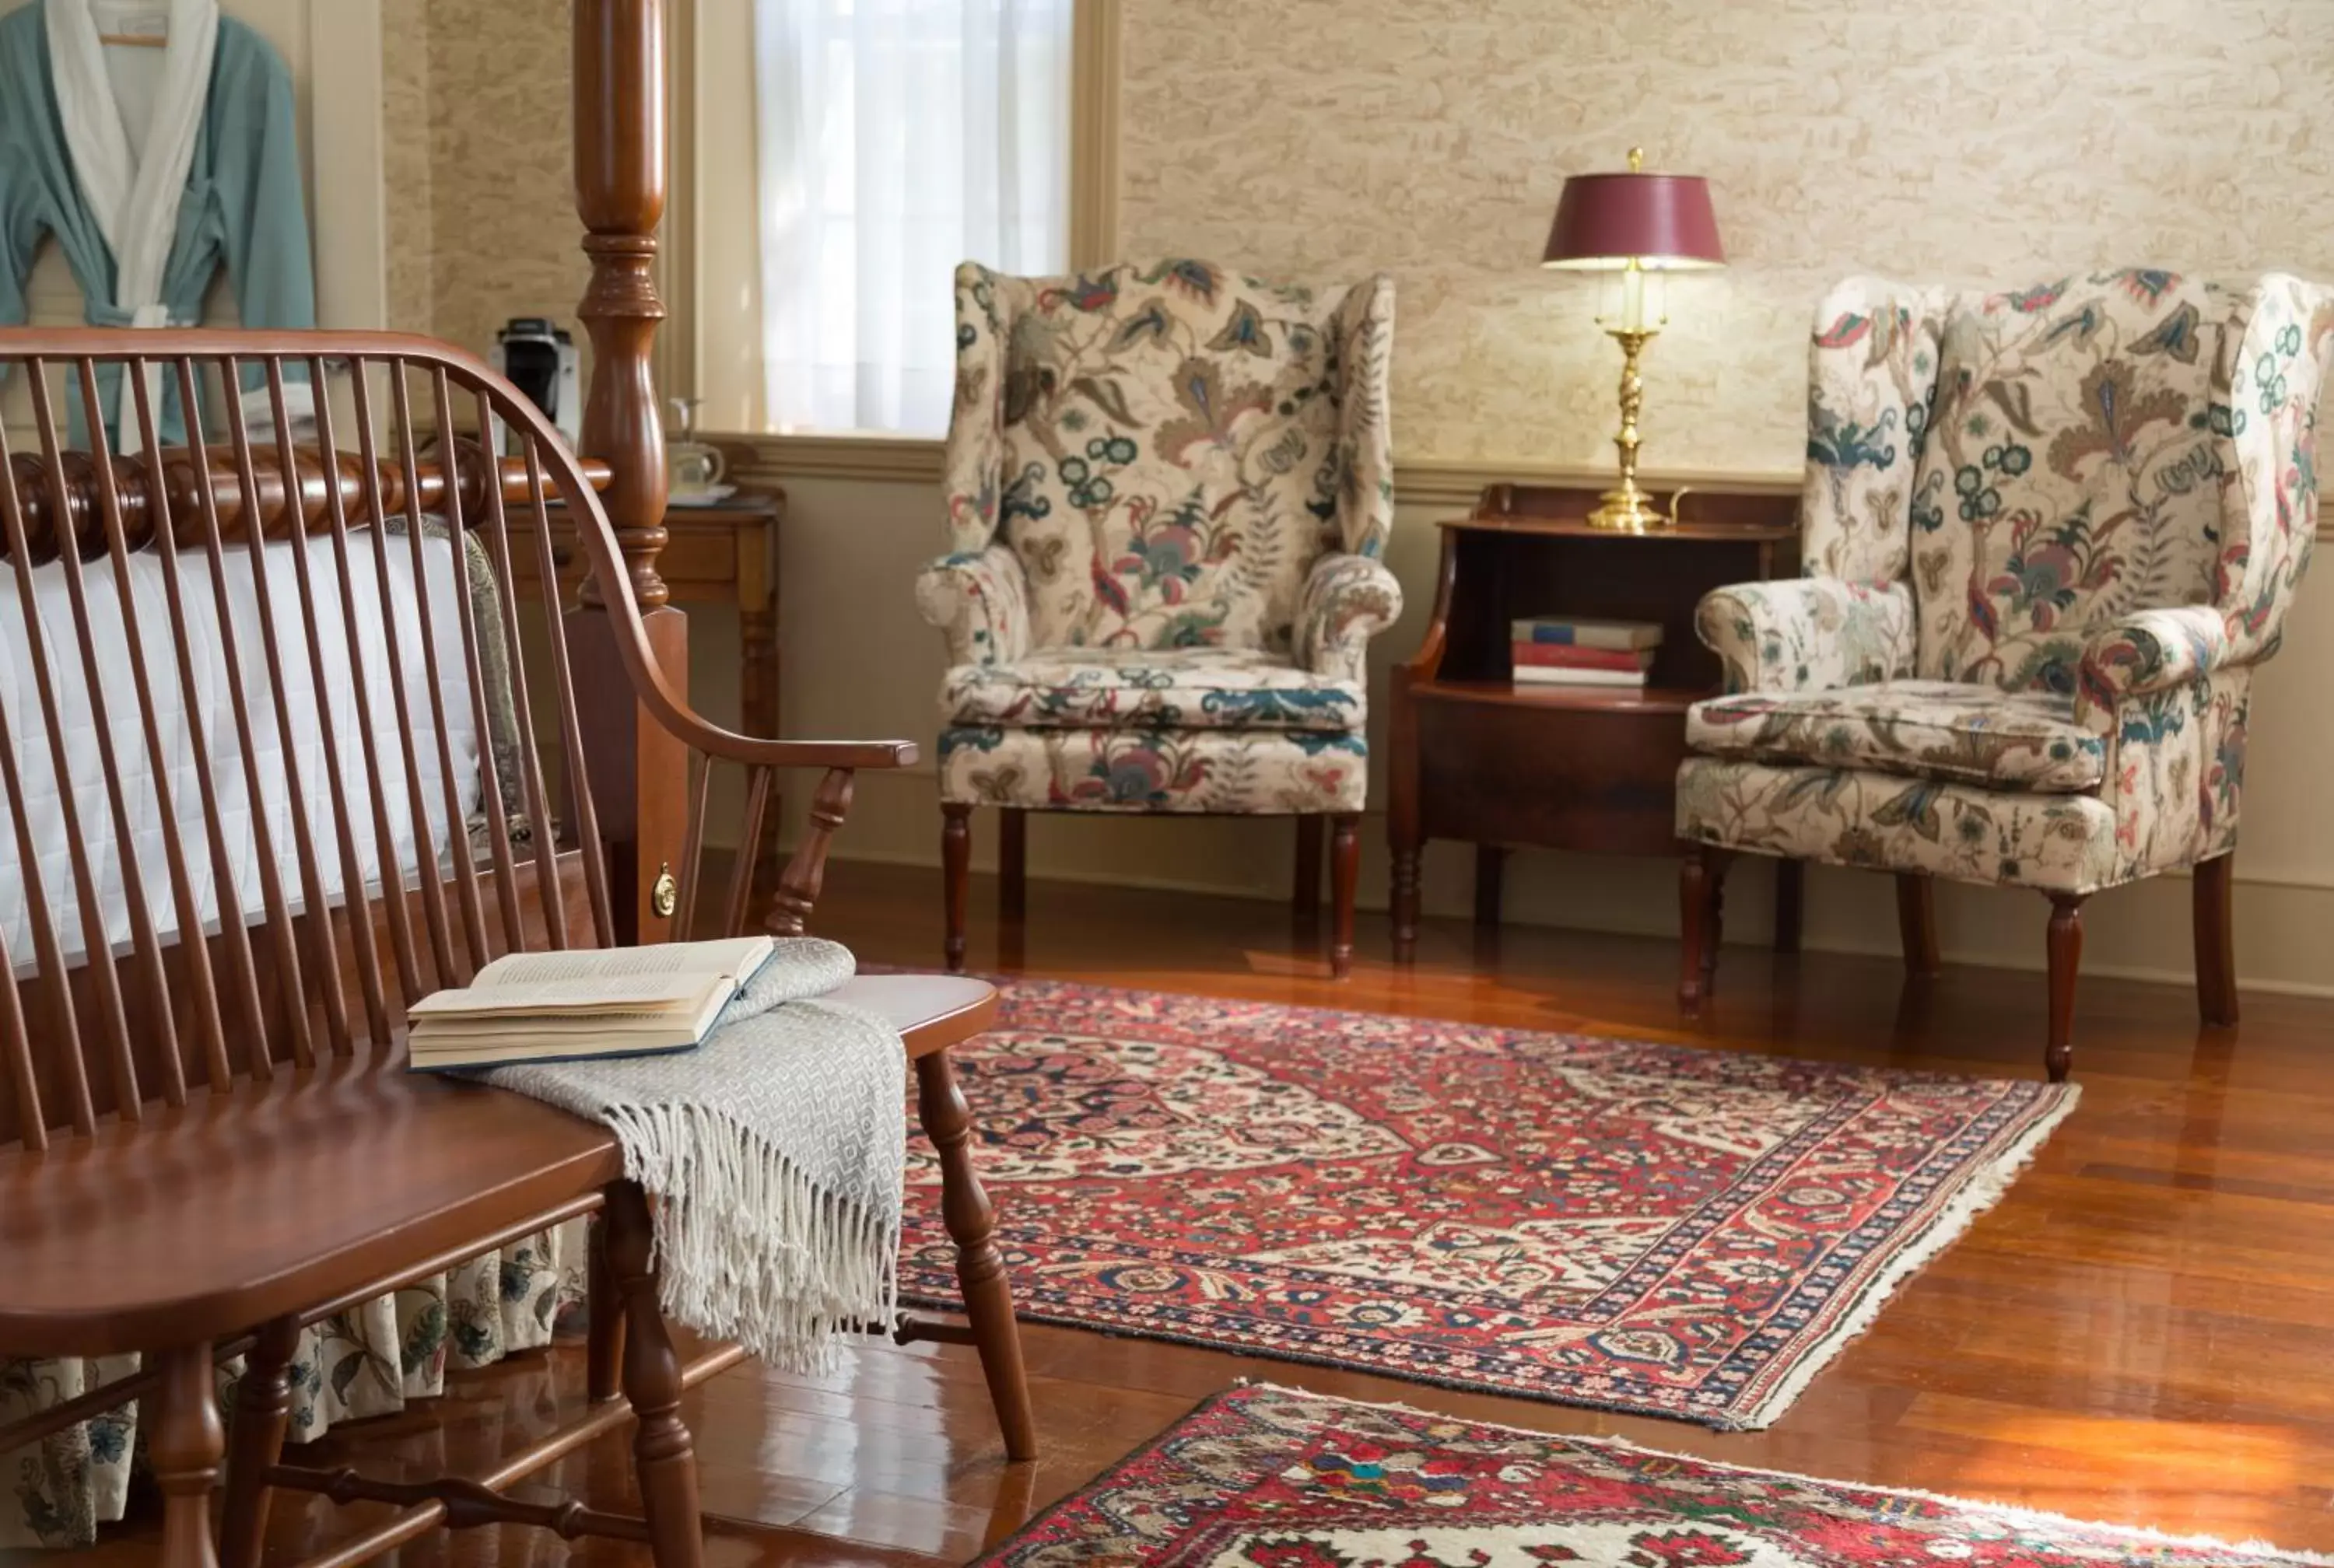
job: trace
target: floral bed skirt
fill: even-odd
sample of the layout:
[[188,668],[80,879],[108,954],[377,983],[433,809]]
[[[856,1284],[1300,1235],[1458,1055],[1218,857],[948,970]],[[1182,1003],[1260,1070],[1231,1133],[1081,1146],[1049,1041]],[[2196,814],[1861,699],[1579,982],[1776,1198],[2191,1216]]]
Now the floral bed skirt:
[[[292,1368],[291,1442],[313,1441],[335,1423],[395,1412],[410,1400],[439,1395],[448,1370],[487,1366],[512,1352],[547,1345],[563,1316],[582,1306],[589,1220],[580,1217],[311,1327],[304,1332]],[[133,1403],[0,1457],[0,1548],[88,1545],[99,1525],[121,1518],[137,1448],[137,1409]],[[90,1361],[0,1361],[0,1425],[13,1422],[137,1370],[137,1356]],[[221,1399],[227,1400],[242,1366],[239,1359],[221,1366]]]

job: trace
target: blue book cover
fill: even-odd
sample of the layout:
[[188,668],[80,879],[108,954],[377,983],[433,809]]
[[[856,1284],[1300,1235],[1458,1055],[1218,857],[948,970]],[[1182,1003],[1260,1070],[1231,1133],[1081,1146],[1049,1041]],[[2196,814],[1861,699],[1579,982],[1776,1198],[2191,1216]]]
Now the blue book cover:
[[1659,646],[1664,632],[1659,623],[1604,620],[1563,617],[1521,618],[1511,623],[1513,641],[1621,650],[1640,650]]

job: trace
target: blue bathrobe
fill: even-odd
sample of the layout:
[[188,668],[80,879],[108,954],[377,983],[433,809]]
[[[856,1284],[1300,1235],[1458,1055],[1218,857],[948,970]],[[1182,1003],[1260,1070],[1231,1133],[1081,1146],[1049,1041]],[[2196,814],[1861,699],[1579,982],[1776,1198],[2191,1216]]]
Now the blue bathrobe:
[[[304,329],[315,326],[314,288],[290,72],[271,45],[247,24],[221,16],[189,170],[161,274],[160,301],[172,325],[196,324],[213,276],[224,265],[246,327]],[[84,317],[92,325],[130,325],[130,313],[114,303],[117,263],[76,173],[61,112],[42,4],[0,16],[0,327],[26,322],[25,282],[42,233],[54,234],[88,303]],[[98,371],[109,442],[120,450],[118,365]],[[165,380],[159,417],[165,444],[183,438],[176,392]],[[82,427],[78,397],[70,399],[76,445]],[[262,380],[247,373],[246,390]]]

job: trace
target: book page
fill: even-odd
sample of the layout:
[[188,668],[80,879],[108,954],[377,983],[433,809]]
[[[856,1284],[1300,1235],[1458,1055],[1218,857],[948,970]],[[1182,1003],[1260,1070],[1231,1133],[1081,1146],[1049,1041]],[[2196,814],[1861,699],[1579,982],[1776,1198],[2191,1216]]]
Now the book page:
[[662,974],[582,974],[574,977],[551,977],[433,993],[408,1006],[409,1019],[442,1015],[536,1015],[579,1012],[604,1015],[638,1013],[664,1014],[691,1011],[710,991],[726,984],[722,975],[687,972]]
[[577,950],[506,955],[483,967],[474,978],[470,990],[571,982],[588,977],[676,975],[747,976],[773,949],[772,938],[764,936],[687,943],[671,943],[628,948]]

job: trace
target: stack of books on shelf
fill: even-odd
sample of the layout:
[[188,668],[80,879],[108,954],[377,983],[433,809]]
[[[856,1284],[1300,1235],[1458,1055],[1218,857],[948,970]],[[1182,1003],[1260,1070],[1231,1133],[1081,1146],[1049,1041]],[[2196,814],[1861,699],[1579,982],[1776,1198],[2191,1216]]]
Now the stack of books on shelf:
[[1565,617],[1543,617],[1515,620],[1512,626],[1512,669],[1516,684],[1643,688],[1663,633],[1659,623],[1590,620]]

